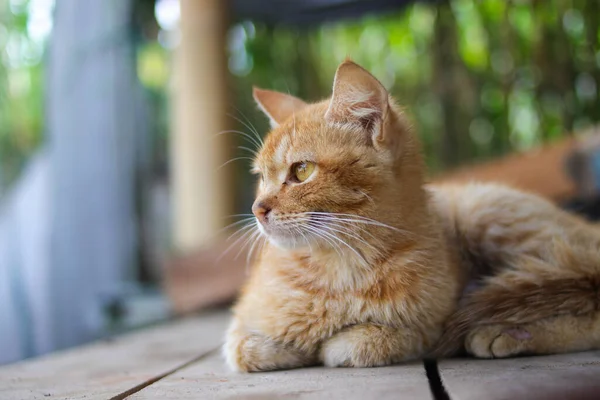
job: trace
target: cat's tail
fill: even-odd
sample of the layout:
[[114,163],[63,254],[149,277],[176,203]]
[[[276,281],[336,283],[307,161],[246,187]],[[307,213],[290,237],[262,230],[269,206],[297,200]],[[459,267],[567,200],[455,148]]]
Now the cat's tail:
[[489,324],[522,324],[559,315],[582,315],[600,310],[600,249],[590,249],[574,248],[564,244],[557,244],[551,254],[543,258],[523,256],[516,260],[510,268],[484,281],[481,287],[470,294],[462,301],[458,309],[447,321],[443,335],[429,356],[440,358],[456,355],[464,349],[464,339],[474,326]]

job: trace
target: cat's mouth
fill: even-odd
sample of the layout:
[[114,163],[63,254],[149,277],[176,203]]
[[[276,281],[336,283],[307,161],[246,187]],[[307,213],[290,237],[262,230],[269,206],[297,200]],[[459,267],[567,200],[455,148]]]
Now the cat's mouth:
[[311,237],[310,232],[306,231],[305,223],[286,219],[272,218],[268,221],[258,221],[258,227],[261,233],[275,246],[285,249],[295,249],[309,246]]
[[268,232],[263,229],[263,234],[267,237],[268,241],[277,247],[284,249],[292,249],[303,248],[308,246],[307,238],[294,233],[286,232]]

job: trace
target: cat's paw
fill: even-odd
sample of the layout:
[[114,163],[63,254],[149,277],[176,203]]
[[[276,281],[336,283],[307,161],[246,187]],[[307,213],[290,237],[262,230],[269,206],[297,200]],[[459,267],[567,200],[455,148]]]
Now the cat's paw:
[[385,352],[381,347],[377,348],[371,339],[355,329],[350,329],[336,334],[322,343],[319,357],[321,362],[328,367],[372,367],[388,365],[394,361]]
[[476,357],[483,358],[505,358],[522,354],[528,352],[530,342],[533,336],[526,330],[519,327],[511,327],[496,325],[489,325],[476,328],[468,334],[465,342],[465,346],[468,353]]
[[224,345],[222,349],[222,353],[226,363],[230,370],[237,372],[254,372],[253,351],[247,351],[256,346],[250,336],[239,335],[236,331],[228,334]]
[[271,339],[261,335],[255,334],[246,334],[236,331],[228,333],[225,345],[223,348],[223,353],[226,363],[231,370],[239,372],[252,372],[265,371],[294,368],[308,365],[312,362],[309,357],[294,349],[286,348]]

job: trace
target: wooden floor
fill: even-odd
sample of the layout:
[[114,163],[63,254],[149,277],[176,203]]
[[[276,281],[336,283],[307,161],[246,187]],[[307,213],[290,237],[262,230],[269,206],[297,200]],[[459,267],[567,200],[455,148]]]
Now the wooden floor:
[[[237,374],[226,371],[219,350],[229,315],[223,311],[217,311],[133,333],[87,346],[16,364],[0,367],[0,399],[233,399],[276,399],[283,398],[306,399],[432,399],[421,363],[373,369],[328,369],[319,367],[289,371],[254,374]],[[440,369],[444,383],[453,399],[600,399],[600,351],[567,355],[523,358],[507,360],[454,360],[441,362]]]

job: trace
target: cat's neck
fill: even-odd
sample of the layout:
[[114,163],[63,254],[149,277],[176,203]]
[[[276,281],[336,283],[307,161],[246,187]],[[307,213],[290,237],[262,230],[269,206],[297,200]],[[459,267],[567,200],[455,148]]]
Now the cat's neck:
[[402,259],[406,260],[410,259],[421,250],[418,244],[430,242],[425,236],[429,235],[430,219],[425,207],[419,213],[418,218],[408,218],[408,223],[402,218],[385,220],[386,226],[366,225],[351,236],[340,235],[337,240],[331,239],[319,245],[314,245],[292,250],[279,249],[275,250],[281,258],[292,261],[284,267],[290,275],[294,276],[300,286],[310,285],[318,288],[336,291],[359,290],[372,287],[384,272],[402,268],[398,260]]

